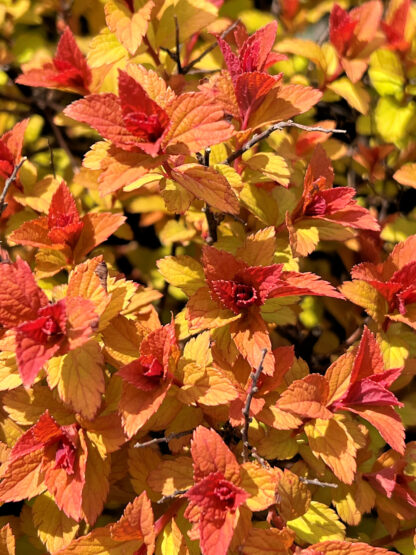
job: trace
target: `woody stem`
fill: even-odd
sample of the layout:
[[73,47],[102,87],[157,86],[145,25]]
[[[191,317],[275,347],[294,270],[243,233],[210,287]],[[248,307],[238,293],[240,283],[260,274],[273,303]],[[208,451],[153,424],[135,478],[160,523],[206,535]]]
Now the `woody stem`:
[[256,134],[240,148],[231,154],[227,159],[222,162],[224,164],[230,164],[260,141],[270,136],[274,131],[278,131],[288,127],[294,127],[306,131],[316,131],[329,134],[332,133],[337,133],[344,134],[348,131],[340,129],[329,129],[317,126],[306,126],[295,122],[291,120],[280,122],[273,125],[264,131],[258,134]]
[[261,359],[257,368],[255,372],[251,376],[251,385],[247,397],[245,405],[242,412],[244,419],[244,425],[242,429],[243,453],[243,462],[247,462],[249,455],[249,450],[248,433],[249,425],[251,421],[250,412],[250,408],[253,397],[258,391],[257,384],[263,369],[264,360],[267,353],[267,349],[263,349]]

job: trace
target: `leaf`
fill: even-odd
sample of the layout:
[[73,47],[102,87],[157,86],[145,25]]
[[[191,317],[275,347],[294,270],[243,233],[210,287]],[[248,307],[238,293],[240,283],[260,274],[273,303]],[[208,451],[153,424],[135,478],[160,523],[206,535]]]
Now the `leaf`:
[[85,519],[90,526],[94,525],[98,517],[102,512],[109,491],[110,485],[109,479],[111,466],[110,456],[106,455],[102,456],[99,451],[98,447],[87,438],[86,443],[86,447],[88,451],[85,473],[85,482],[82,494],[82,509]]
[[107,326],[102,333],[104,344],[104,354],[106,359],[113,365],[118,368],[127,364],[138,358],[140,353],[139,347],[143,336],[143,332],[139,330],[134,321],[127,318],[121,315],[113,318],[111,326]]
[[314,422],[307,422],[305,425],[305,432],[308,438],[309,445],[315,456],[320,457],[331,469],[337,477],[340,480],[347,484],[352,484],[355,476],[356,468],[356,448],[350,438],[346,427],[340,422],[335,419],[327,420],[318,419]]
[[250,234],[245,237],[244,245],[236,252],[237,257],[242,259],[247,264],[250,266],[266,266],[272,264],[274,255],[276,248],[276,244],[275,227],[268,227],[258,231],[258,232]]
[[343,98],[349,103],[351,107],[356,109],[362,114],[367,114],[370,106],[370,96],[364,85],[360,82],[354,83],[350,81],[347,77],[343,77],[327,85],[328,89],[334,92]]
[[240,207],[236,196],[230,185],[224,176],[213,169],[199,164],[185,164],[176,168],[171,171],[171,177],[197,198],[203,200],[208,204],[214,208],[225,213],[238,214]]
[[190,457],[179,456],[173,459],[165,460],[159,463],[156,468],[150,470],[147,480],[147,482],[154,491],[158,491],[165,496],[174,494],[175,491],[189,489],[193,484],[193,474],[192,461]]
[[203,148],[220,143],[230,138],[233,133],[233,128],[224,118],[224,113],[222,108],[202,93],[184,93],[171,102],[166,109],[170,118],[170,125],[164,138],[164,144],[167,146],[182,143],[186,145],[191,152],[196,152]]
[[128,3],[121,0],[107,0],[104,8],[105,12],[106,22],[110,30],[115,34],[122,45],[133,55],[135,54],[142,41],[147,31],[152,9],[155,5],[153,0],[130,0]]
[[370,58],[370,62],[369,75],[373,86],[380,95],[381,96],[393,95],[401,94],[405,80],[403,72],[402,63],[397,53],[391,50],[381,48],[373,52]]
[[151,503],[146,493],[144,491],[140,496],[135,498],[132,502],[127,505],[120,520],[111,526],[111,536],[118,541],[124,541],[136,539],[143,540],[147,547],[147,552],[149,555],[154,552],[155,542],[154,518]]
[[345,526],[338,519],[336,513],[332,509],[321,503],[316,501],[311,501],[308,511],[302,516],[287,523],[288,527],[295,531],[297,536],[302,540],[310,544],[316,541],[329,540],[343,540],[345,536]]
[[274,470],[262,467],[257,463],[246,462],[241,466],[241,479],[240,486],[251,495],[246,502],[246,506],[252,511],[260,511],[265,510],[276,502],[276,488],[278,480],[278,476]]
[[32,498],[42,493],[46,488],[43,481],[43,473],[41,469],[42,455],[42,451],[38,450],[26,454],[8,463],[6,468],[2,467],[2,476],[3,480],[0,484],[0,502],[18,501]]
[[0,553],[3,555],[15,555],[15,538],[10,524],[5,524],[0,530]]
[[102,394],[104,393],[103,358],[100,347],[96,341],[92,340],[91,341],[61,357],[57,357],[50,361],[47,369],[48,379],[48,383],[51,388],[57,387],[58,393],[63,402],[71,406],[74,411],[78,412],[87,419],[93,419],[102,401]]
[[49,493],[44,493],[35,499],[32,507],[33,521],[40,539],[49,552],[55,552],[69,544],[71,540],[75,538],[80,526],[72,519],[66,516],[57,506]]
[[311,374],[300,380],[294,381],[282,394],[278,401],[277,406],[282,409],[301,416],[305,418],[312,418],[331,419],[334,415],[326,408],[328,393],[328,385],[326,379],[318,374]]
[[69,545],[55,553],[55,555],[69,555],[78,554],[81,552],[87,555],[134,555],[140,547],[142,542],[136,540],[129,540],[121,542],[113,539],[110,534],[111,524],[106,527],[93,529],[93,531],[77,539],[72,541]]
[[239,318],[239,315],[233,314],[230,310],[220,307],[218,303],[214,302],[207,287],[202,287],[193,295],[188,302],[186,309],[186,317],[189,321],[189,325],[190,329],[202,330],[203,329],[213,329],[227,324]]
[[122,416],[124,430],[128,437],[130,438],[141,429],[160,407],[165,398],[170,386],[170,382],[166,382],[152,390],[148,391],[141,390],[127,383],[123,383],[123,390],[120,402],[120,412]]
[[365,408],[352,406],[345,409],[357,414],[374,426],[386,442],[394,449],[400,453],[404,454],[405,444],[404,440],[405,434],[404,427],[400,417],[396,412],[392,406],[388,406]]
[[407,186],[411,187],[416,188],[416,163],[407,163],[402,166],[394,173],[393,178],[401,184]]
[[297,518],[305,514],[309,508],[311,500],[311,493],[307,485],[300,481],[299,477],[288,469],[284,469],[284,471],[279,478],[276,489],[276,493],[277,505],[279,513],[286,522]]
[[192,257],[184,255],[176,256],[166,257],[157,261],[157,265],[160,272],[166,281],[172,285],[183,290],[185,294],[189,297],[196,293],[199,289],[205,285],[205,279],[202,266]]
[[381,324],[384,320],[385,315],[388,311],[388,306],[386,301],[382,295],[373,287],[368,283],[362,280],[354,280],[351,282],[345,282],[340,288],[345,297],[352,302],[364,308],[372,318]]
[[368,555],[393,555],[393,552],[383,548],[374,547],[366,543],[358,542],[351,543],[346,541],[324,541],[310,546],[315,550],[324,554],[337,555],[359,555],[364,552]]
[[48,299],[42,290],[38,287],[28,264],[18,257],[15,263],[11,264],[0,264],[0,322],[7,327],[13,327],[23,322],[36,318],[39,309],[48,303]]
[[259,108],[254,111],[248,121],[248,127],[252,128],[256,128],[262,125],[266,125],[290,119],[297,115],[307,111],[311,108],[321,99],[322,93],[316,89],[295,84],[291,84],[281,86],[283,87],[273,89],[266,95]]
[[122,214],[102,213],[89,213],[83,217],[82,221],[84,225],[81,232],[74,251],[74,257],[75,261],[80,262],[86,254],[87,254],[94,248],[106,240],[111,235],[125,222],[126,218]]
[[[289,185],[290,179],[290,171],[286,160],[281,156],[266,152],[262,152],[254,155],[247,160],[245,162],[248,168],[256,174],[253,177],[257,181],[274,181],[286,187]],[[248,178],[252,177],[248,171]]]
[[226,479],[238,485],[240,479],[240,467],[234,455],[226,445],[220,436],[213,430],[200,426],[194,432],[191,444],[191,452],[194,465],[194,477],[195,481],[201,480],[212,473],[221,472]]
[[244,553],[247,555],[286,555],[289,551],[293,543],[294,537],[293,532],[287,528],[280,529],[276,528],[262,528],[252,527],[250,530],[248,535],[244,542]]
[[213,406],[227,404],[238,397],[238,392],[228,377],[220,370],[210,366],[202,367],[197,364],[189,363],[183,369],[183,385],[178,393],[178,399],[185,404],[192,404],[196,403],[207,406]]

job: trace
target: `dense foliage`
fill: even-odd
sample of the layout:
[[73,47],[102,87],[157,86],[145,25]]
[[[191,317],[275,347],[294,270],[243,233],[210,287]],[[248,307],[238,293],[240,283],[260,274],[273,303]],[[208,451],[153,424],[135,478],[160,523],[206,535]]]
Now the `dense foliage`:
[[416,209],[412,209],[416,184],[416,6],[408,0],[341,1],[161,0],[4,0],[0,7],[0,221],[1,241],[0,288],[0,553],[214,555],[414,553],[416,514],[416,389]]

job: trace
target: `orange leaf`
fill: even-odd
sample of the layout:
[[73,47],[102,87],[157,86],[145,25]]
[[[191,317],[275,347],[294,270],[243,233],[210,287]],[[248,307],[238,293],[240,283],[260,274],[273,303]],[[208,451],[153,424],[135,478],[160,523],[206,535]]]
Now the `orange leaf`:
[[133,55],[135,54],[142,41],[147,31],[152,10],[155,4],[152,0],[128,0],[126,3],[121,0],[108,0],[104,7],[107,26],[112,31],[123,46]]
[[124,215],[104,212],[105,213],[89,213],[83,217],[82,221],[84,225],[74,250],[74,258],[75,262],[80,262],[86,254],[90,252],[94,248],[103,242],[123,224],[126,219]]
[[300,380],[294,381],[282,394],[278,401],[277,406],[282,409],[305,418],[314,418],[329,419],[333,417],[333,413],[326,408],[328,393],[329,390],[327,381],[324,377],[318,374],[311,374]]
[[15,540],[10,524],[7,524],[0,529],[0,551],[1,555],[15,555]]
[[240,478],[240,467],[234,455],[226,445],[220,436],[213,430],[200,426],[194,431],[191,447],[192,458],[194,463],[194,477],[196,481],[200,480],[212,473],[221,472],[226,479],[238,485]]
[[245,555],[285,555],[289,553],[296,534],[287,528],[280,529],[274,528],[269,528],[267,529],[252,527],[243,545],[243,551]]
[[393,178],[401,184],[407,186],[411,187],[416,188],[416,163],[409,163],[404,165],[398,170],[394,173]]
[[275,361],[273,353],[271,351],[271,344],[267,326],[257,311],[250,311],[242,318],[233,322],[230,327],[231,335],[238,350],[241,354],[248,362],[252,368],[257,368],[262,360],[263,350],[266,349],[267,353],[264,359],[262,372],[266,375],[273,375],[275,367]]
[[164,144],[167,146],[179,143],[185,144],[191,152],[196,152],[203,148],[220,143],[230,138],[233,133],[233,128],[225,119],[222,107],[217,104],[210,99],[203,93],[184,93],[171,102],[166,108],[166,110],[170,118],[170,125],[164,138]]
[[144,491],[140,496],[135,498],[133,502],[129,503],[125,509],[123,514],[119,521],[111,526],[111,537],[118,541],[125,541],[137,539],[143,540],[147,547],[148,554],[153,553],[155,541],[154,518],[151,503],[146,493]]

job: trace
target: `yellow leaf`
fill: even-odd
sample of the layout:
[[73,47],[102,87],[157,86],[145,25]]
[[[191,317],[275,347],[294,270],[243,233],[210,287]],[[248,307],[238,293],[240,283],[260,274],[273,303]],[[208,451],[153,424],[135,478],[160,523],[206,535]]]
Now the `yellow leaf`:
[[265,181],[274,181],[284,186],[288,186],[290,181],[290,171],[286,160],[281,156],[266,152],[262,152],[254,155],[245,161],[245,163],[252,172],[244,172],[245,180],[258,182]]
[[176,14],[180,32],[179,39],[181,43],[194,34],[205,28],[217,18],[218,10],[215,5],[207,0],[169,0],[164,3],[161,16],[156,35],[156,45],[159,47],[171,48],[175,46],[175,37],[172,31],[172,23]]
[[190,339],[186,344],[184,348],[183,355],[183,359],[189,362],[192,361],[201,366],[209,365],[212,361],[212,357],[210,347],[210,334],[208,331],[199,334],[195,337]]
[[185,539],[174,519],[171,519],[158,537],[156,548],[156,555],[189,555],[189,551],[186,545]]
[[388,307],[387,302],[379,292],[368,283],[362,280],[354,280],[351,282],[345,282],[340,289],[346,298],[352,302],[364,308],[372,318],[382,325],[385,315],[388,311]]
[[271,265],[273,262],[273,258],[276,248],[276,244],[275,227],[268,227],[258,231],[258,232],[247,235],[243,246],[237,250],[236,256],[242,259],[250,266],[262,266]]
[[175,491],[187,489],[193,485],[193,474],[192,459],[189,457],[178,457],[174,458],[170,457],[158,464],[157,468],[151,470],[148,476],[147,481],[152,489],[159,492],[163,495],[172,495]]
[[46,492],[36,498],[32,507],[33,521],[40,539],[49,552],[54,552],[68,545],[78,532],[79,526],[76,521],[66,516],[64,512],[59,509],[55,503],[51,495]]
[[248,462],[241,465],[241,481],[239,486],[251,495],[246,502],[247,507],[252,511],[261,511],[266,509],[276,503],[276,488],[278,481],[278,475],[274,469],[270,468],[265,468],[256,463]]
[[344,425],[335,419],[327,420],[316,419],[315,421],[307,422],[304,427],[310,447],[315,456],[320,457],[329,467],[334,473],[338,479],[347,484],[352,484],[355,476],[356,468],[356,448]]
[[127,364],[138,358],[140,353],[139,349],[143,334],[139,330],[134,321],[120,315],[112,320],[112,325],[105,328],[102,333],[102,337],[104,342],[104,351],[105,357],[110,363],[118,368]]
[[120,43],[115,34],[110,31],[107,27],[104,27],[99,34],[94,37],[90,43],[87,58],[88,65],[92,68],[97,68],[107,64],[115,64],[121,60],[126,59],[129,57],[127,49]]
[[192,296],[196,291],[205,285],[205,277],[201,264],[191,257],[184,255],[174,257],[172,256],[166,257],[157,261],[157,265],[160,272],[166,281],[172,285],[183,290],[188,297]]
[[50,414],[60,425],[68,425],[74,422],[74,416],[71,410],[64,407],[57,397],[56,393],[51,391],[48,387],[36,383],[31,389],[19,388],[9,392],[4,395],[2,402],[4,410],[9,414],[13,421],[20,425],[26,426],[30,426],[34,425],[45,411],[46,406]]
[[319,502],[312,500],[308,511],[302,516],[287,523],[288,527],[295,531],[296,535],[301,540],[311,544],[321,541],[328,540],[343,540],[345,536],[345,527],[343,523],[339,521],[334,510]]
[[298,452],[298,447],[296,439],[293,437],[292,432],[284,430],[277,430],[270,428],[264,438],[263,438],[256,442],[257,450],[260,456],[270,460],[274,459],[283,460],[292,459]]
[[159,492],[150,487],[147,481],[148,476],[150,472],[160,467],[162,461],[159,450],[150,447],[138,448],[132,448],[128,452],[128,465],[131,483],[135,492],[139,495],[145,490],[152,501],[157,501],[160,497]]
[[384,141],[388,143],[393,143],[400,148],[403,145],[406,138],[413,128],[416,112],[416,104],[413,102],[408,102],[404,107],[390,95],[379,99],[374,114],[374,118],[377,132]]
[[10,390],[18,387],[22,384],[22,380],[18,371],[16,358],[15,353],[10,352],[6,351],[2,351],[0,354],[0,391]]
[[341,519],[348,524],[352,526],[356,526],[360,523],[363,514],[371,511],[374,505],[376,496],[374,491],[368,483],[364,480],[360,480],[348,486],[339,483],[338,488],[332,492],[332,501]]
[[12,531],[10,524],[7,524],[0,529],[0,553],[3,555],[15,555],[15,538]]
[[136,540],[117,541],[112,538],[110,534],[110,525],[102,528],[97,528],[88,534],[72,541],[69,545],[59,551],[59,555],[77,555],[81,553],[87,555],[134,555],[142,545],[142,541]]
[[52,358],[48,363],[47,371],[49,387],[53,388],[57,386],[58,395],[64,403],[69,405],[87,419],[93,419],[102,401],[102,395],[105,389],[103,370],[103,357],[100,347],[96,341],[92,340],[80,347],[71,351],[66,355]]
[[183,385],[178,394],[178,399],[185,404],[197,403],[202,405],[211,406],[226,404],[238,397],[238,392],[230,380],[223,371],[212,367],[202,367],[194,363],[189,363],[183,369]]
[[362,114],[367,114],[370,103],[370,96],[364,85],[360,82],[352,83],[347,77],[343,77],[327,85],[328,89],[334,92],[346,100],[350,105],[352,107],[356,109]]
[[396,95],[401,94],[405,80],[402,63],[397,53],[392,50],[384,49],[380,48],[373,52],[370,58],[370,66],[368,72],[373,86],[381,96],[392,95]]

